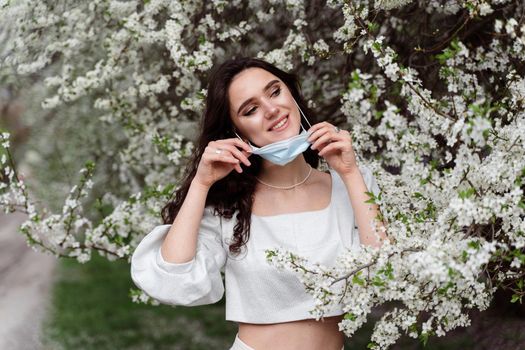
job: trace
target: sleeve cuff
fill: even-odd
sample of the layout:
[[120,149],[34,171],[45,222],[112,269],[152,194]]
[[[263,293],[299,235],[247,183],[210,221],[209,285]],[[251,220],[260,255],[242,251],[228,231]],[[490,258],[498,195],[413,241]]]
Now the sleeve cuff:
[[191,260],[187,262],[183,263],[173,263],[165,261],[161,253],[161,250],[159,246],[156,255],[156,262],[159,267],[165,271],[169,273],[181,274],[189,272],[192,268],[195,261],[195,257]]

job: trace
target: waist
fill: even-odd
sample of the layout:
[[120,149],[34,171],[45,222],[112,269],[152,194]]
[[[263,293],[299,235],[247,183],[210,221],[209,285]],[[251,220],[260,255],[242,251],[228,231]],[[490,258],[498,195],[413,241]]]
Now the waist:
[[333,350],[339,350],[343,347],[344,339],[343,333],[339,330],[338,323],[342,320],[342,316],[335,316],[331,317],[326,317],[318,321],[314,319],[308,319],[288,322],[269,324],[261,324],[239,323],[239,328],[238,335],[241,340],[252,348],[259,349],[293,349],[316,350],[320,349]]

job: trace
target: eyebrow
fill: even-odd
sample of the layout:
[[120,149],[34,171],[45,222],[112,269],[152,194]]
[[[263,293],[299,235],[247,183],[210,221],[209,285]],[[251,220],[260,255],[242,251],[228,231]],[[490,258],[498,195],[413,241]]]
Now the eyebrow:
[[[241,110],[255,98],[251,97],[242,103],[237,112],[237,115],[239,115]],[[263,88],[263,92],[266,92],[270,87],[276,83],[280,82],[279,80],[275,79],[271,81]]]

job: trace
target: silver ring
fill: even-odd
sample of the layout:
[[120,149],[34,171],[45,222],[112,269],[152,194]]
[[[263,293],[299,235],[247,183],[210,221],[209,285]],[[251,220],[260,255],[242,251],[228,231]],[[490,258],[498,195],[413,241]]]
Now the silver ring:
[[336,126],[334,126],[334,129],[336,133],[339,133],[340,132],[340,128]]
[[222,149],[216,149],[215,152],[216,154],[220,154],[222,151]]

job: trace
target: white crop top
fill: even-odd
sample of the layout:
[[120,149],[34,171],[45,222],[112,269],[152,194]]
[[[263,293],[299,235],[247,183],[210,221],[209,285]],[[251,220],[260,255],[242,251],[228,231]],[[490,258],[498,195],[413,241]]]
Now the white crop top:
[[[199,231],[196,254],[193,260],[185,263],[171,263],[164,260],[160,252],[160,247],[171,225],[156,226],[138,245],[131,258],[131,275],[135,284],[147,294],[164,304],[192,306],[215,303],[222,298],[226,288],[226,320],[259,324],[276,323],[313,318],[309,311],[314,308],[313,298],[305,292],[305,287],[292,272],[279,270],[267,262],[265,250],[280,247],[287,248],[301,255],[329,266],[335,262],[335,257],[346,248],[354,249],[359,247],[359,237],[349,196],[343,181],[335,170],[329,169],[332,179],[331,200],[329,206],[321,210],[266,216],[252,215],[250,236],[246,247],[238,257],[228,253],[228,244],[231,240],[236,219],[234,215],[230,220],[213,215],[213,207],[205,207]],[[377,195],[379,188],[369,168],[361,165],[360,169],[368,189]],[[342,307],[337,307],[324,317],[344,314]],[[221,270],[225,277],[223,282]]]

